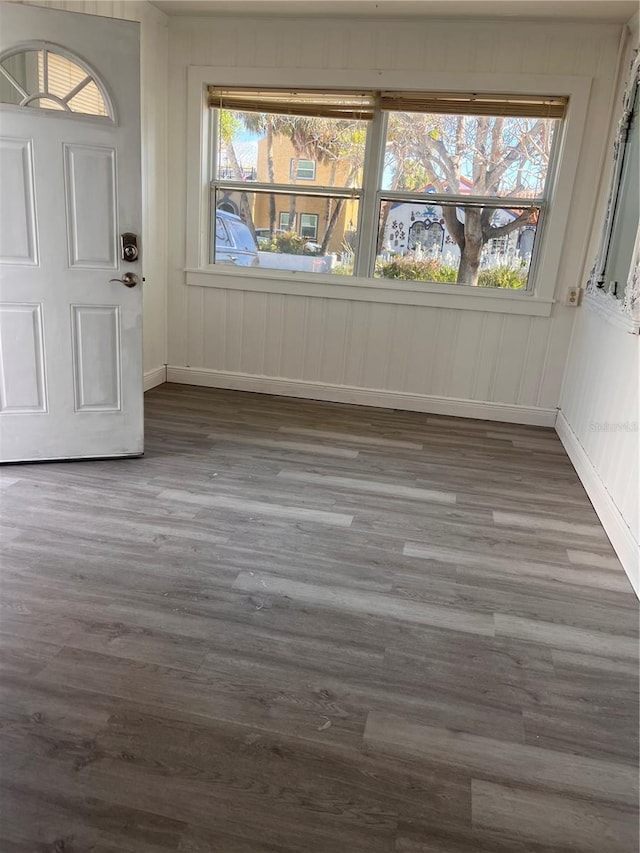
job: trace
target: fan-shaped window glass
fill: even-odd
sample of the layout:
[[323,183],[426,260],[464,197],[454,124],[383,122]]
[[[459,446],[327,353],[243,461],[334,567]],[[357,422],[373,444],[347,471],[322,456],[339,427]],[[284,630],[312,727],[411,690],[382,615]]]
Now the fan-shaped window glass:
[[0,56],[0,102],[19,106],[54,110],[94,116],[113,117],[106,91],[91,69],[81,60],[64,54],[52,46],[43,45],[42,47],[14,49]]

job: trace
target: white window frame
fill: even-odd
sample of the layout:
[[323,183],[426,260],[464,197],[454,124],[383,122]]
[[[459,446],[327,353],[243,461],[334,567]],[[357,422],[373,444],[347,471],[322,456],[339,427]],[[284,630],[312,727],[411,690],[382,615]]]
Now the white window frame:
[[[552,309],[585,125],[592,77],[574,75],[432,73],[417,86],[413,77],[405,72],[363,70],[357,74],[331,69],[323,70],[321,83],[328,88],[411,90],[448,91],[470,91],[535,95],[548,92],[569,98],[553,174],[549,176],[551,190],[536,265],[533,289],[525,292],[426,282],[397,282],[360,276],[346,277],[281,270],[243,270],[223,269],[209,263],[210,185],[213,131],[207,99],[207,86],[214,84],[230,88],[256,86],[256,71],[252,69],[191,65],[188,70],[187,137],[186,259],[185,268],[187,285],[211,287],[233,290],[300,295],[394,304],[405,304],[548,317]],[[365,162],[359,233],[359,252],[361,257],[372,258],[377,230],[375,196],[378,191],[377,178],[384,153],[383,133],[374,133],[378,145],[369,145]],[[260,69],[260,86],[264,88],[287,88],[286,71],[278,69]],[[317,72],[301,68],[295,81],[300,88],[319,88]],[[566,286],[577,286],[580,270],[576,263],[575,280],[565,281]],[[377,113],[374,122],[384,119]]]

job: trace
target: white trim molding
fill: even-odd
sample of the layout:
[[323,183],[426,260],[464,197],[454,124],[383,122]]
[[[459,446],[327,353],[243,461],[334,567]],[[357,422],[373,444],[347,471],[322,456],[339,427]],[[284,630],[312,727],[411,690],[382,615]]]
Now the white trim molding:
[[556,409],[552,409],[401,392],[263,376],[210,369],[173,366],[169,365],[167,369],[167,382],[317,400],[383,408],[387,408],[484,420],[553,427],[556,420]]
[[143,388],[145,392],[166,382],[167,370],[166,365],[164,365],[145,372],[144,375]]
[[556,426],[557,433],[576,471],[612,545],[636,593],[640,598],[640,546],[616,505],[581,443],[561,411],[559,411]]

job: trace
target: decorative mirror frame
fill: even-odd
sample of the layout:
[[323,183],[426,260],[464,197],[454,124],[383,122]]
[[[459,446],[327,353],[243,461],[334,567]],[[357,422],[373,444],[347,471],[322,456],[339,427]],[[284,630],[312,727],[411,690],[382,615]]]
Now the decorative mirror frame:
[[624,92],[622,114],[618,123],[613,149],[613,171],[603,228],[595,261],[586,286],[585,304],[605,317],[609,321],[633,334],[640,334],[640,227],[638,230],[623,298],[619,298],[605,287],[605,275],[609,249],[613,235],[616,210],[621,188],[621,183],[624,161],[624,148],[627,138],[635,101],[640,85],[640,51],[634,50],[630,68],[630,73]]

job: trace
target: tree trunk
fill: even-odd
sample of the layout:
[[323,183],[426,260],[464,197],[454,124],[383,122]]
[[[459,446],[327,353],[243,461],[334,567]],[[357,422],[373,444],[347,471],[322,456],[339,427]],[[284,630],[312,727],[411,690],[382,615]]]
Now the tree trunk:
[[[269,182],[275,184],[275,176],[273,154],[273,122],[271,117],[267,117],[267,124],[266,128],[267,134],[267,167]],[[270,239],[273,239],[276,228],[276,203],[274,194],[270,194],[269,199],[269,221]]]
[[244,223],[246,224],[250,231],[257,246],[257,237],[255,231],[255,226],[253,221],[252,210],[249,202],[247,193],[242,191],[240,199],[240,216]]
[[382,252],[383,248],[385,232],[392,203],[393,202],[386,201],[381,203],[381,214],[377,238],[377,249],[376,254],[378,255]]
[[[326,198],[325,211],[323,221],[324,235],[322,241],[322,245],[324,248],[326,243],[327,245],[331,236],[331,233],[327,239],[327,230],[328,230],[331,217],[331,198]],[[329,183],[328,186],[334,186],[335,182],[337,165],[337,161],[334,159],[331,163]],[[325,251],[323,247],[323,252]]]
[[296,224],[296,206],[297,196],[290,196],[289,218],[288,231],[297,233]]
[[479,269],[481,249],[474,246],[465,245],[461,255],[458,271],[457,283],[469,285],[473,286],[477,286],[478,282]]
[[[240,195],[239,213],[241,218],[245,223],[251,232],[254,239],[257,242],[251,207],[249,203],[247,193],[243,191]],[[244,178],[242,168],[237,158],[233,145],[230,141],[226,143],[226,151],[228,160],[231,164],[235,180],[242,181]]]
[[243,180],[243,174],[242,169],[237,157],[235,150],[231,141],[227,141],[225,145],[227,160],[231,165],[232,172],[234,180],[241,181]]
[[[289,218],[288,231],[297,233],[296,222],[296,206],[297,198],[294,194],[290,196]],[[291,164],[291,170],[290,179],[292,184],[296,185],[299,157],[295,155]]]
[[337,199],[333,213],[330,218],[322,243],[321,254],[326,254],[327,252],[328,246],[339,218],[344,203],[344,199]]
[[484,242],[482,228],[482,208],[465,208],[464,237],[458,271],[457,282],[477,287],[481,255]]

